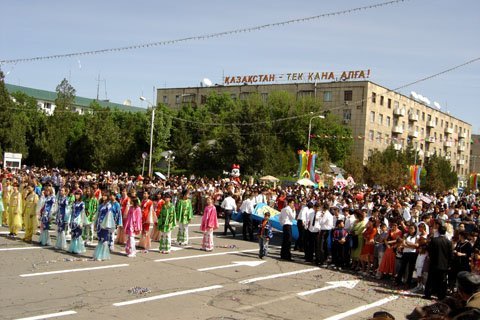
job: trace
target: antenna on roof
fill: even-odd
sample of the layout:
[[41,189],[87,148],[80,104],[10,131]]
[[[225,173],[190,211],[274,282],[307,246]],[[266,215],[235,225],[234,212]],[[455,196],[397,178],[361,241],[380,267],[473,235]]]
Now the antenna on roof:
[[207,78],[205,78],[202,80],[202,84],[207,87],[213,86],[211,85],[213,84],[211,80]]
[[132,105],[132,101],[130,99],[126,99],[123,103],[123,105],[127,106],[131,106]]

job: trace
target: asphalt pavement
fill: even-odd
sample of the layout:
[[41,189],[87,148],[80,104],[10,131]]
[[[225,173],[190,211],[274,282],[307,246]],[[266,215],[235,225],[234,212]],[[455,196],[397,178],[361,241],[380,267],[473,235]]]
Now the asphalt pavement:
[[303,263],[302,253],[293,251],[294,262],[279,260],[279,244],[282,234],[276,233],[270,251],[270,256],[262,260],[258,258],[258,243],[241,240],[241,226],[237,225],[237,235],[235,239],[230,236],[222,237],[223,225],[215,234],[215,249],[211,254],[200,250],[202,234],[199,230],[200,217],[196,216],[190,228],[190,245],[185,247],[175,246],[171,254],[158,253],[158,242],[152,243],[153,249],[147,253],[138,252],[136,259],[126,257],[123,246],[117,246],[110,261],[91,261],[94,247],[90,245],[84,255],[74,255],[48,247],[39,247],[37,243],[28,244],[18,239],[14,240],[7,238],[8,230],[0,227],[0,319],[91,319],[96,316],[105,319],[279,319],[368,319],[375,311],[382,310],[388,311],[398,319],[403,319],[415,306],[427,303],[418,296],[407,295],[403,292],[393,291],[389,283],[362,278],[354,274],[326,269]]

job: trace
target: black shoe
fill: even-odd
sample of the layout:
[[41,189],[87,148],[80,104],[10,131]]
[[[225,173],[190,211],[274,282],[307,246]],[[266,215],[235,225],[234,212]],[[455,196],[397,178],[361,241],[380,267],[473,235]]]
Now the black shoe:
[[423,297],[422,295],[422,299],[431,300],[433,299],[431,298],[433,297],[429,296],[424,295]]

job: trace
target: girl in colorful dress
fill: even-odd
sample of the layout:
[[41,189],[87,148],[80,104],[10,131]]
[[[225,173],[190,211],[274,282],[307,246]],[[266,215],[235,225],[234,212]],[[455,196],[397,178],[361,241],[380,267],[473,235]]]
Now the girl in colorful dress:
[[166,254],[170,253],[171,247],[171,233],[172,229],[176,226],[175,216],[176,216],[175,212],[175,208],[171,201],[171,194],[165,194],[164,197],[165,203],[162,208],[161,212],[158,219],[158,228],[160,232],[160,241],[159,249],[161,253]]
[[362,267],[364,277],[370,272],[373,263],[374,253],[374,245],[375,247],[374,239],[377,233],[377,229],[374,225],[375,221],[374,218],[370,218],[367,223],[365,230],[363,233],[364,244],[360,254],[360,260]]
[[[123,225],[123,220],[120,203],[117,200],[117,195],[115,192],[111,192],[109,200],[112,207],[112,210],[115,227],[110,233],[109,242],[109,246],[111,251],[114,251],[114,244],[116,236],[116,230],[120,229]],[[120,196],[119,194],[118,197]]]
[[364,241],[363,236],[362,236],[366,226],[365,215],[363,211],[357,209],[355,213],[356,220],[353,225],[351,232],[352,239],[356,239],[353,243],[351,255],[352,261],[352,269],[360,269],[360,264],[359,260],[361,251],[363,247]]
[[0,179],[0,225],[2,224],[4,212],[5,210],[3,202],[3,185]]
[[176,211],[176,220],[179,225],[177,236],[177,243],[180,245],[187,245],[189,240],[188,233],[188,226],[190,222],[193,218],[193,212],[191,200],[189,198],[189,191],[185,189],[182,193],[182,198],[177,202]]
[[22,198],[21,194],[18,189],[18,184],[14,183],[12,191],[9,198],[8,215],[9,229],[11,237],[16,237],[18,231],[22,226]]
[[155,211],[155,215],[154,228],[152,229],[151,236],[151,241],[159,241],[160,237],[160,233],[158,229],[158,218],[162,209],[163,205],[166,202],[161,198],[161,194],[158,194],[157,196],[158,200],[156,204]]
[[151,224],[153,224],[153,201],[149,199],[149,193],[145,190],[143,194],[143,199],[141,204],[142,216],[142,230],[140,240],[138,246],[144,248],[146,253],[151,248],[150,229]]
[[218,222],[216,209],[213,204],[213,200],[210,196],[207,199],[207,205],[204,210],[201,223],[200,229],[203,233],[202,250],[209,251],[213,251],[214,247],[213,236],[213,231],[218,228]]
[[71,237],[71,242],[68,251],[75,254],[87,252],[86,251],[84,243],[82,236],[83,229],[83,225],[85,218],[85,205],[81,198],[81,191],[79,190],[74,191],[75,201],[73,205],[71,217],[70,221]]
[[[127,218],[127,216],[129,209],[130,197],[129,199],[127,191],[126,189],[122,189],[121,194],[120,204],[122,217],[122,221],[125,222]],[[122,245],[126,243],[127,239],[125,232],[124,227],[119,225],[117,230],[117,234],[115,242],[116,244],[120,244]]]
[[38,221],[36,210],[39,199],[38,195],[34,191],[32,184],[27,187],[27,193],[24,200],[23,212],[24,217],[25,231],[24,241],[30,243],[32,242],[33,233],[36,232]]
[[70,207],[67,192],[65,188],[61,188],[59,191],[57,203],[58,203],[58,210],[56,215],[57,233],[57,238],[55,246],[56,249],[65,250],[67,249],[67,244],[65,235],[70,216]]
[[396,247],[397,239],[402,237],[402,231],[398,227],[396,222],[391,223],[391,228],[389,232],[389,236],[385,242],[386,246],[385,252],[380,263],[378,271],[377,278],[381,278],[383,274],[384,275],[391,275],[391,276],[395,275],[395,271],[396,256],[395,251]]
[[141,232],[142,228],[142,214],[139,205],[137,197],[134,195],[132,195],[129,206],[128,205],[129,209],[126,218],[124,222],[124,232],[128,238],[126,244],[125,250],[128,257],[136,257],[135,236]]
[[98,201],[93,192],[92,188],[87,188],[85,191],[84,204],[85,202],[85,219],[83,229],[83,237],[87,245],[93,242],[94,236],[94,223],[98,209]]
[[51,246],[51,240],[49,232],[50,228],[51,219],[55,209],[54,207],[55,203],[55,198],[52,193],[52,189],[50,187],[46,187],[44,192],[45,196],[44,203],[40,213],[41,232],[40,237],[40,245],[47,246]]
[[94,252],[93,257],[94,260],[102,261],[103,260],[109,260],[112,258],[110,257],[109,240],[111,231],[115,228],[115,224],[112,209],[112,204],[108,200],[108,194],[105,190],[101,194],[101,200],[99,205],[96,219],[95,224],[97,232],[98,243]]
[[13,189],[11,185],[11,181],[7,178],[4,183],[2,198],[3,196],[3,199],[4,213],[2,217],[2,225],[6,226],[9,225],[8,221],[9,215],[9,211],[8,209],[10,200],[10,196],[12,192]]

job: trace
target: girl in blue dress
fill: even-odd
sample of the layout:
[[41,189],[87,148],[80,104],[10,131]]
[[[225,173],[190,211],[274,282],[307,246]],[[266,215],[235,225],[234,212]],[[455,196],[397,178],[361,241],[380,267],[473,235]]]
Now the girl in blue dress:
[[115,227],[115,223],[113,215],[112,203],[108,201],[108,194],[105,190],[102,194],[100,203],[98,209],[97,216],[95,222],[97,232],[98,244],[94,252],[93,259],[101,261],[111,259],[110,254],[109,242],[111,234]]
[[66,236],[65,235],[67,226],[69,221],[70,211],[69,201],[67,192],[65,188],[61,188],[59,192],[57,203],[58,203],[58,210],[56,215],[57,233],[57,238],[55,246],[56,249],[66,250],[67,248]]
[[41,234],[40,235],[40,245],[47,246],[51,246],[51,240],[49,232],[51,227],[50,226],[52,217],[55,209],[54,207],[56,204],[55,198],[52,191],[51,187],[46,187],[44,191],[44,197],[43,206],[40,211]]
[[82,236],[83,228],[83,224],[85,217],[85,207],[84,203],[81,198],[81,190],[77,190],[74,192],[75,200],[73,206],[69,225],[71,230],[71,241],[70,246],[68,251],[75,254],[82,253],[86,252],[86,251]]

